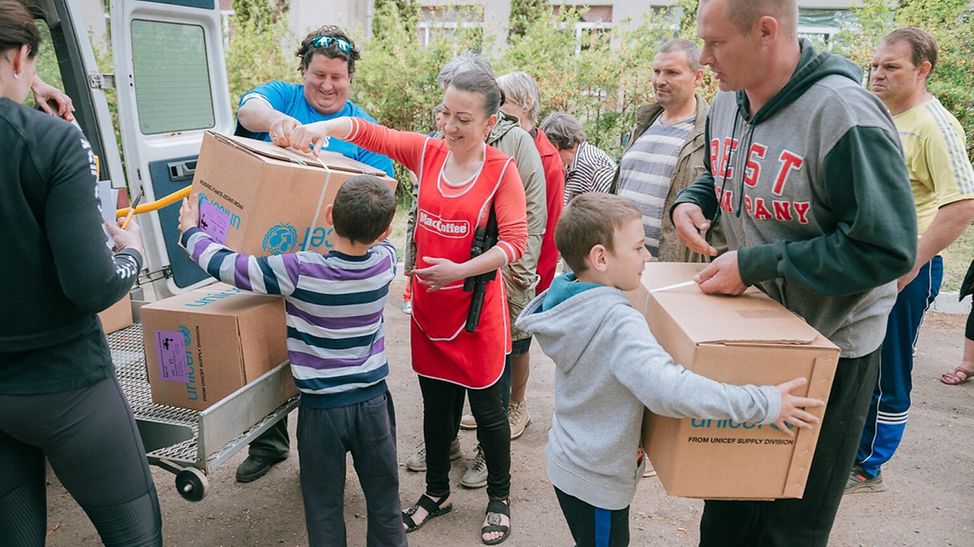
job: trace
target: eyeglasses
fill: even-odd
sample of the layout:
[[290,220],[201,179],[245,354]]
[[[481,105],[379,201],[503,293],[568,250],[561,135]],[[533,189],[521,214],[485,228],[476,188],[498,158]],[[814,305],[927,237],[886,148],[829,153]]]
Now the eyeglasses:
[[346,40],[329,36],[322,36],[315,39],[312,43],[313,46],[317,48],[326,48],[334,46],[339,51],[347,55],[351,55],[352,51],[352,45]]

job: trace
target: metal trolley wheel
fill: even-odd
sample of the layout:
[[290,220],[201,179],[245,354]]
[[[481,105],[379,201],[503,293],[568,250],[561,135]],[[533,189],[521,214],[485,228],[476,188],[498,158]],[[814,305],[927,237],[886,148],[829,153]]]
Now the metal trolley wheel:
[[185,468],[175,475],[175,480],[176,488],[181,497],[189,501],[197,502],[202,500],[206,495],[208,488],[208,481],[203,472],[195,468]]

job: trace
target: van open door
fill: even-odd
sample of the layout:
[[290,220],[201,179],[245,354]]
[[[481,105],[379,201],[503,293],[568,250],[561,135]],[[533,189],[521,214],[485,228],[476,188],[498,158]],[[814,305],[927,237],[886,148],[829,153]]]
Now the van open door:
[[[227,134],[233,132],[233,119],[226,74],[221,19],[218,0],[112,0],[110,22],[120,129],[125,156],[125,170],[133,196],[144,191],[143,204],[160,199],[191,184],[204,131],[211,130]],[[177,293],[210,278],[178,246],[178,202],[153,213],[138,216],[146,250],[146,267],[157,298]]]

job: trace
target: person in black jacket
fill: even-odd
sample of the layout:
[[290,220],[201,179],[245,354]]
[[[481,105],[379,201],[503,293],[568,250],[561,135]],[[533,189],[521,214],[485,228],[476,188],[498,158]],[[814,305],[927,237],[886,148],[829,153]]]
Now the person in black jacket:
[[78,129],[63,120],[21,105],[34,79],[40,35],[29,10],[17,0],[0,0],[0,149],[4,150],[0,168],[0,300],[0,493],[0,544],[18,546],[44,545],[46,529],[45,457],[62,483],[90,517],[105,545],[162,545],[159,503],[134,418],[118,384],[105,335],[95,314],[123,297],[133,285],[143,262],[138,225],[132,222],[125,231],[113,224],[106,225],[117,253],[109,250],[96,200],[95,164],[91,148]]

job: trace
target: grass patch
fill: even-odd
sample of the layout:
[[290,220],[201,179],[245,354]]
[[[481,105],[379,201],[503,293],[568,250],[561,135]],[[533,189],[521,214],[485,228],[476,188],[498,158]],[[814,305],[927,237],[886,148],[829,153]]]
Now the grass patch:
[[957,292],[974,255],[974,225],[972,225],[951,245],[941,253],[944,261],[944,276],[942,286],[942,292]]

